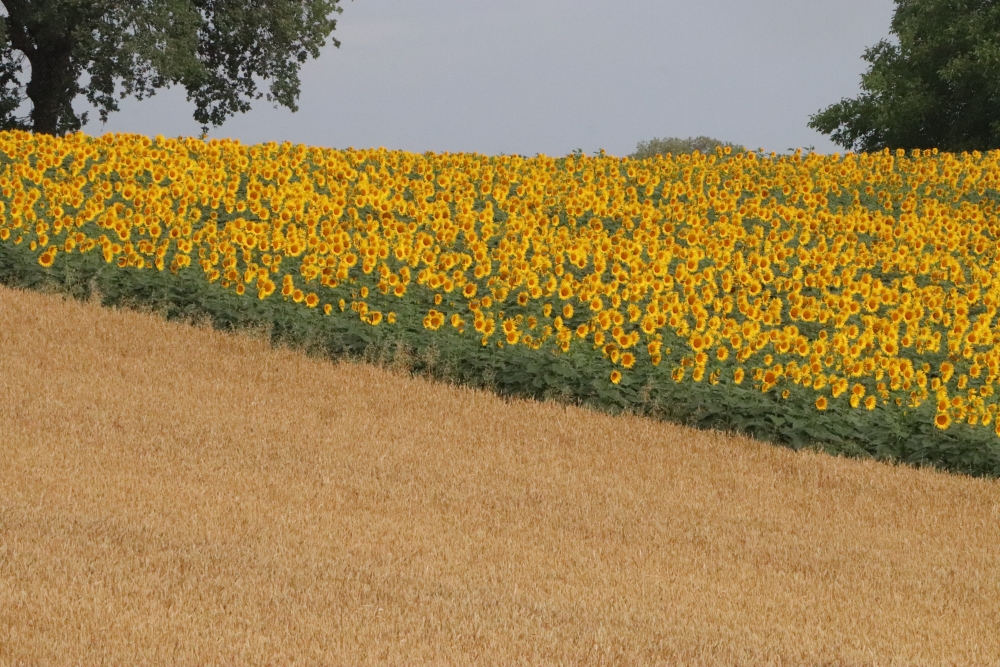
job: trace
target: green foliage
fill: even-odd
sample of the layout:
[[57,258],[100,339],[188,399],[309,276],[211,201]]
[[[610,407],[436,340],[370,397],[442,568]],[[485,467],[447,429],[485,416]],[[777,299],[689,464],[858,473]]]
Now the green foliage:
[[684,139],[675,137],[663,138],[654,138],[648,142],[639,141],[636,151],[627,157],[635,159],[643,159],[655,156],[668,154],[677,155],[698,151],[704,154],[714,153],[717,147],[730,147],[733,152],[745,152],[746,148],[740,145],[715,139],[705,136]]
[[[105,0],[3,0],[8,14],[0,16],[0,129],[18,129],[58,135],[79,130],[87,121],[87,113],[77,115],[72,106],[73,98],[83,93],[106,123],[109,113],[120,110],[116,101],[132,95],[141,100],[154,94],[157,89],[181,83],[196,106],[194,116],[206,133],[208,124],[219,126],[230,116],[250,109],[250,100],[262,97],[253,78],[272,81],[266,99],[295,111],[299,88],[298,68],[309,56],[316,58],[337,23],[329,15],[343,11],[336,0],[145,0],[133,2]],[[24,99],[31,99],[32,111],[28,118],[18,118],[13,115]],[[31,64],[31,81],[22,85],[23,60]],[[86,87],[79,83],[84,70],[90,76]]]
[[888,148],[919,149],[936,148],[943,151],[957,152],[1000,148],[1000,5],[992,0],[897,0],[890,32],[898,38],[898,45],[884,39],[864,52],[863,59],[871,65],[861,80],[862,93],[856,99],[844,99],[812,116],[807,126],[831,137],[832,141],[848,150],[872,152]]

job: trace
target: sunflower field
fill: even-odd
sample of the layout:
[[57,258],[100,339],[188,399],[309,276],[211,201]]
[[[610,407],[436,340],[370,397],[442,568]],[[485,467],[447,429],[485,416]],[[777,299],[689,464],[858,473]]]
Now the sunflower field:
[[173,317],[205,315],[221,328],[267,325],[273,336],[337,355],[404,356],[411,371],[426,371],[512,395],[559,399],[754,435],[777,443],[938,467],[978,475],[1000,476],[1000,416],[993,386],[1000,376],[1000,333],[993,327],[1000,302],[1000,151],[956,155],[927,151],[784,156],[719,148],[715,153],[633,159],[576,155],[561,158],[317,148],[300,145],[120,135],[52,137],[21,132],[0,132],[0,282],[33,288],[51,284],[82,299],[98,292],[105,303],[146,304]]

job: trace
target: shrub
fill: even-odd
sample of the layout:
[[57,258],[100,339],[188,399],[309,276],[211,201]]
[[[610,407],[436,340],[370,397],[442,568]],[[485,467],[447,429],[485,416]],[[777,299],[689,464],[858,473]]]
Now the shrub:
[[704,154],[713,153],[717,147],[730,147],[733,152],[746,152],[746,147],[705,136],[689,137],[685,139],[676,137],[660,138],[654,138],[647,142],[639,141],[636,151],[627,157],[635,159],[643,159],[659,155],[671,154],[676,155],[692,153],[696,150]]

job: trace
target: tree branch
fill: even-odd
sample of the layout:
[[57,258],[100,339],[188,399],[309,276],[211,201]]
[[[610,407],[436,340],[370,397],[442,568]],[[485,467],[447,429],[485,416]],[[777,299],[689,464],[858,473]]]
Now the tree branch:
[[7,23],[9,28],[8,32],[12,46],[26,55],[30,60],[36,54],[36,49],[25,25],[27,9],[23,0],[1,0],[8,12]]

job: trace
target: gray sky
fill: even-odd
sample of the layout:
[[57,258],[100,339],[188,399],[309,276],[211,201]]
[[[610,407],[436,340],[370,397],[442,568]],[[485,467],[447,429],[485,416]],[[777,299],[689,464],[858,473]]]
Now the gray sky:
[[[342,43],[338,50],[329,41],[318,59],[303,63],[298,113],[274,107],[264,99],[255,101],[253,110],[209,131],[209,137],[235,138],[244,143],[283,141],[338,148],[382,147],[418,152],[467,152],[562,156],[580,147],[589,155],[601,148],[620,157],[634,151],[638,142],[656,137],[704,135],[774,152],[813,145],[820,154],[840,150],[825,137],[805,127],[810,115],[842,98],[858,95],[864,49],[889,36],[894,0],[353,0],[343,0],[335,35]],[[85,133],[124,132],[171,136],[201,134],[183,88],[175,86],[143,101],[124,100],[104,127],[93,110]],[[79,111],[90,107],[81,95],[74,104]]]

